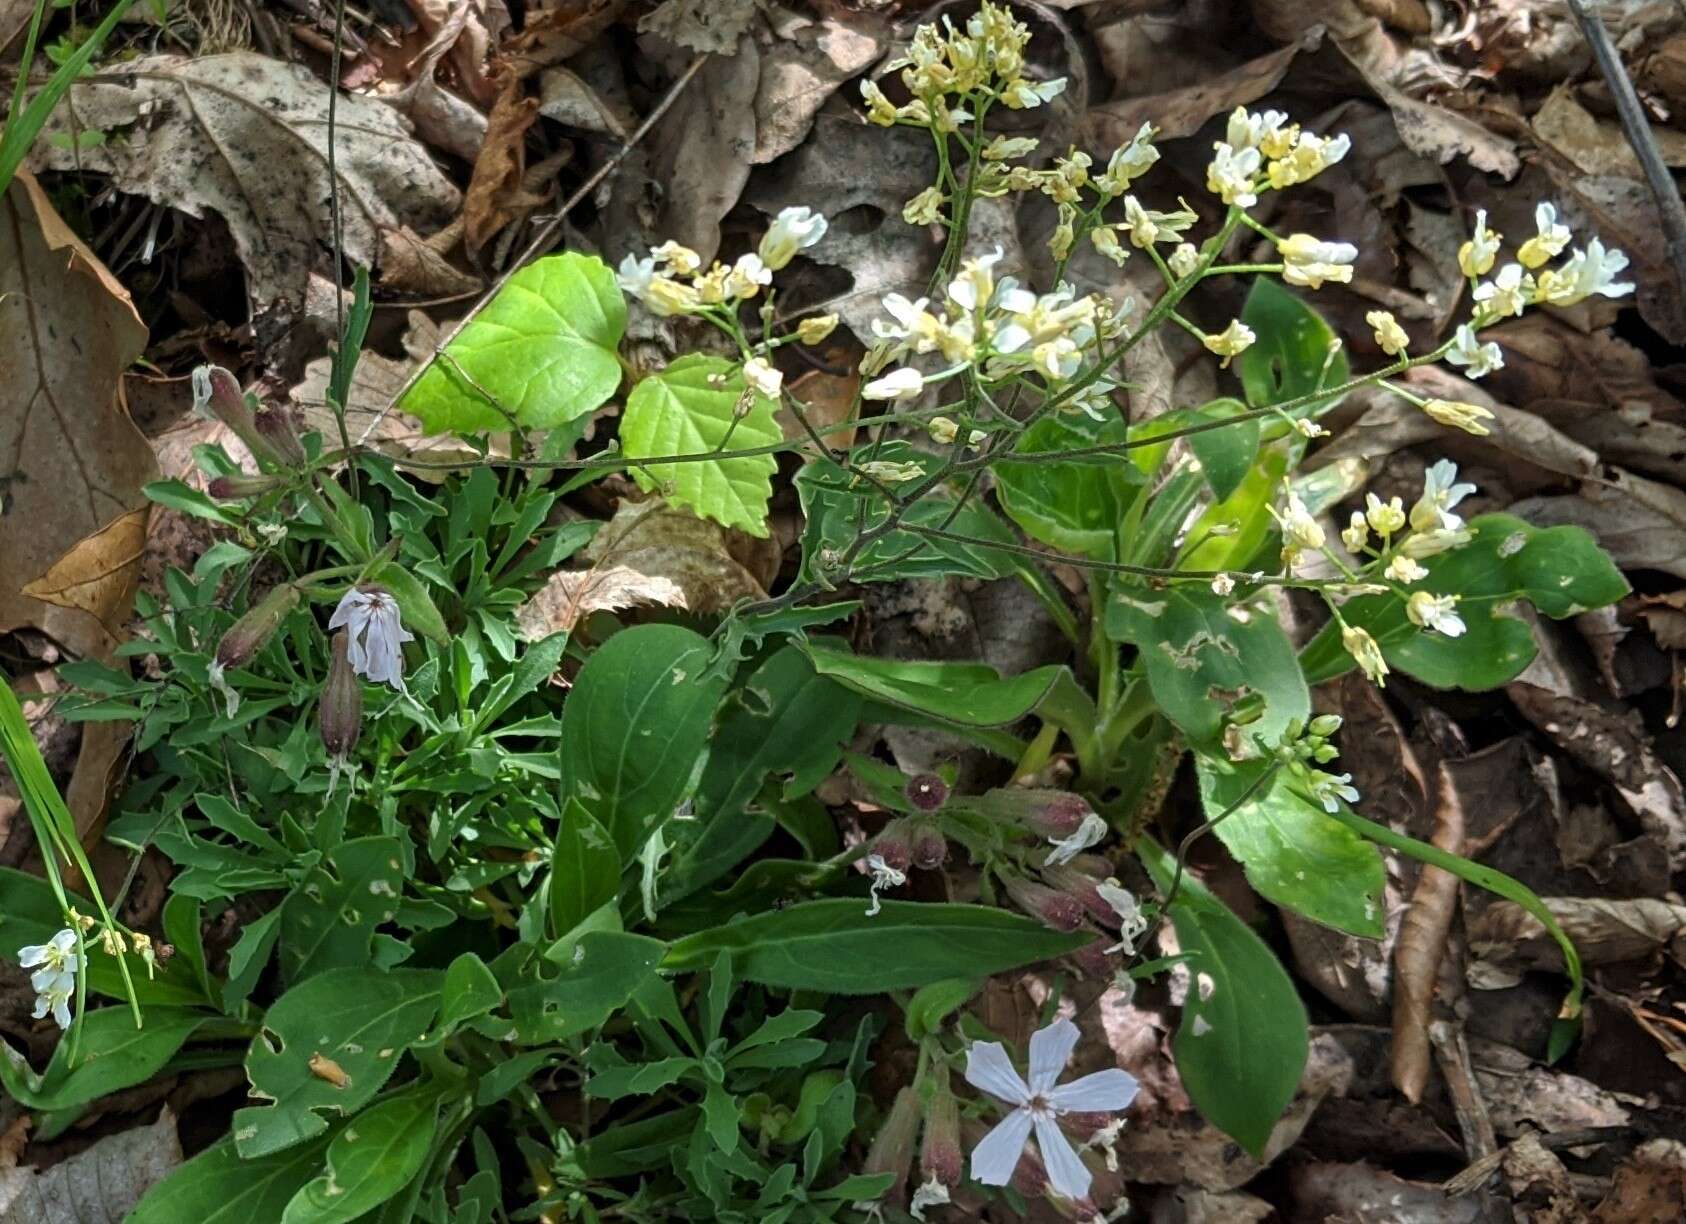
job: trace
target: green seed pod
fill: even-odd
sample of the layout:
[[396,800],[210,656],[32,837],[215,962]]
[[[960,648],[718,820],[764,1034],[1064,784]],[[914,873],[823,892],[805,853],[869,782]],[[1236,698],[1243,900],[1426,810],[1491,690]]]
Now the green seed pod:
[[299,603],[301,593],[292,583],[283,583],[275,588],[236,621],[218,642],[214,663],[223,671],[243,666],[255,656]]
[[351,666],[348,657],[350,640],[347,632],[342,630],[334,635],[332,642],[332,661],[322,694],[320,706],[320,729],[323,742],[331,757],[342,762],[349,757],[360,737],[363,699],[361,683]]

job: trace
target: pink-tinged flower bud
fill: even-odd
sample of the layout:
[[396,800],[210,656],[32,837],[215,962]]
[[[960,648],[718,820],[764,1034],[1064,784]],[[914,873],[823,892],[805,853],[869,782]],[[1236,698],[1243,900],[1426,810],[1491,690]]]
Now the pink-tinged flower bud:
[[923,1179],[934,1179],[945,1187],[953,1188],[959,1185],[963,1177],[964,1161],[960,1140],[960,1126],[957,1100],[948,1087],[946,1070],[942,1070],[929,1104],[922,1140],[919,1167]]
[[1098,890],[1096,886],[1099,880],[1066,864],[1054,864],[1041,867],[1039,873],[1044,882],[1076,899],[1093,918],[1100,921],[1116,921],[1115,912]]
[[895,1179],[880,1197],[895,1202],[903,1201],[907,1176],[912,1164],[915,1139],[920,1118],[919,1093],[909,1085],[899,1091],[868,1151],[862,1170],[866,1175],[890,1173]]
[[911,852],[913,865],[925,870],[934,870],[942,866],[948,859],[949,851],[947,840],[934,824],[920,823],[913,832]]
[[348,633],[342,630],[334,635],[332,642],[332,660],[320,703],[320,729],[323,742],[331,758],[341,764],[347,759],[360,738],[363,696],[361,683],[350,663],[348,656],[350,642]]
[[900,872],[905,872],[913,863],[912,840],[912,824],[905,818],[896,818],[888,823],[881,832],[869,842],[869,853],[879,855],[886,865]]
[[224,671],[243,666],[255,656],[299,603],[301,593],[292,583],[284,583],[275,587],[235,622],[219,641],[215,655],[215,664]]
[[1036,833],[1054,839],[1067,838],[1077,832],[1086,817],[1093,815],[1093,809],[1083,797],[1074,793],[1054,790],[1010,787],[990,791],[973,801],[986,814],[1022,825]]
[[1001,872],[1001,878],[1010,898],[1019,908],[1053,928],[1062,931],[1075,931],[1082,925],[1084,911],[1082,904],[1074,897],[1030,880],[1014,872]]
[[284,486],[286,482],[283,478],[272,475],[251,475],[242,473],[234,475],[214,477],[207,485],[207,494],[215,500],[231,500],[249,498],[273,491]]
[[1107,938],[1097,938],[1069,955],[1085,978],[1094,979],[1107,979],[1111,977],[1117,965],[1109,951],[1114,945]]
[[940,776],[933,774],[921,774],[910,779],[904,789],[904,793],[909,802],[920,812],[931,812],[940,809],[947,801],[949,794],[949,787]]
[[260,411],[255,416],[255,425],[258,432],[274,449],[283,464],[295,468],[303,466],[307,458],[296,424],[290,411],[279,406]]
[[192,384],[195,409],[209,412],[212,417],[228,427],[258,459],[278,463],[282,461],[279,453],[259,429],[252,410],[233,374],[220,366],[200,366],[193,371]]

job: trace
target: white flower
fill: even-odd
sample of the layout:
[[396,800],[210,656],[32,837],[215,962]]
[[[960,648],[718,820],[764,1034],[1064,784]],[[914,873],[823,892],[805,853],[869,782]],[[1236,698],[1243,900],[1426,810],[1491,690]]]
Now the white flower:
[[1428,571],[1414,559],[1401,553],[1392,558],[1384,570],[1385,576],[1390,580],[1406,586],[1427,576]]
[[1109,197],[1118,195],[1127,189],[1132,181],[1146,172],[1160,157],[1160,153],[1152,144],[1153,129],[1151,123],[1144,122],[1130,142],[1114,151],[1103,174],[1096,177],[1094,185],[1102,194]]
[[1495,418],[1493,412],[1479,405],[1461,401],[1451,401],[1433,397],[1422,405],[1425,414],[1440,424],[1461,429],[1475,436],[1487,436],[1492,432],[1484,423]]
[[1343,543],[1354,556],[1361,553],[1368,547],[1369,531],[1367,520],[1362,512],[1355,510],[1350,515],[1348,526],[1341,531],[1340,536]]
[[1326,811],[1332,814],[1339,810],[1339,799],[1353,805],[1361,800],[1361,794],[1350,784],[1351,774],[1332,775],[1313,769],[1308,780],[1311,793],[1322,805]]
[[1221,597],[1225,597],[1233,593],[1236,584],[1233,578],[1227,573],[1220,573],[1212,579],[1210,586],[1213,593]]
[[1280,526],[1284,537],[1284,548],[1317,550],[1323,547],[1326,537],[1323,529],[1298,495],[1289,491],[1285,509],[1278,513],[1274,507],[1267,507]]
[[1358,248],[1348,243],[1323,241],[1302,233],[1293,235],[1278,244],[1278,251],[1284,260],[1283,278],[1286,283],[1317,289],[1326,281],[1349,283],[1352,278],[1352,262],[1356,257]]
[[1518,258],[1523,265],[1531,269],[1538,268],[1561,253],[1571,240],[1571,233],[1567,226],[1558,223],[1555,205],[1542,201],[1537,205],[1535,214],[1537,230],[1536,236],[1527,240],[1518,251]]
[[623,258],[617,273],[618,284],[628,294],[642,300],[655,276],[655,260],[653,256],[646,256],[641,259],[629,253]]
[[1471,532],[1460,527],[1455,529],[1437,528],[1411,535],[1400,546],[1402,553],[1408,557],[1418,559],[1425,558],[1466,545],[1474,537]]
[[1095,885],[1096,891],[1114,911],[1118,918],[1119,934],[1119,943],[1105,950],[1109,953],[1121,952],[1126,956],[1135,956],[1137,940],[1148,930],[1148,922],[1134,894],[1114,879],[1109,879]]
[[1373,493],[1366,493],[1366,517],[1372,529],[1384,536],[1389,536],[1403,528],[1408,521],[1400,497],[1395,496],[1385,503]]
[[870,326],[876,339],[894,341],[904,348],[929,333],[938,322],[927,310],[928,299],[922,298],[912,302],[899,293],[890,293],[882,299],[883,308],[890,314],[893,322],[875,318]]
[[773,272],[756,253],[745,253],[739,257],[728,273],[725,282],[725,292],[733,298],[753,298],[762,286],[770,284]]
[[1255,148],[1237,150],[1226,142],[1215,142],[1215,155],[1207,170],[1207,187],[1226,204],[1249,207],[1257,203],[1254,181],[1261,163],[1261,153]]
[[1256,335],[1253,330],[1237,319],[1232,321],[1222,333],[1203,335],[1203,344],[1211,352],[1223,357],[1220,367],[1227,367],[1233,357],[1244,351],[1256,341]]
[[39,969],[32,979],[39,980],[66,974],[74,976],[80,966],[80,958],[77,952],[78,941],[74,930],[66,928],[56,933],[46,944],[26,946],[19,949],[19,965],[27,969]]
[[1090,811],[1083,818],[1078,828],[1064,838],[1049,837],[1053,847],[1044,860],[1044,865],[1057,865],[1070,862],[1076,855],[1099,843],[1107,835],[1108,827],[1103,817]]
[[1075,374],[1081,363],[1081,353],[1076,343],[1069,337],[1062,336],[1035,346],[1032,353],[1032,363],[1035,369],[1051,381],[1063,381]]
[[1178,245],[1169,256],[1167,262],[1174,274],[1179,278],[1186,278],[1195,271],[1199,263],[1199,250],[1191,243],[1185,242]]
[[1599,239],[1593,238],[1584,251],[1576,251],[1561,268],[1541,272],[1536,290],[1536,299],[1557,306],[1571,306],[1594,294],[1616,299],[1633,292],[1635,285],[1631,282],[1616,282],[1613,278],[1628,266],[1628,257],[1618,249],[1606,250]]
[[1277,136],[1288,122],[1288,116],[1282,112],[1272,110],[1263,112],[1249,113],[1244,106],[1238,106],[1228,119],[1226,137],[1228,143],[1238,148],[1257,147]]
[[1377,310],[1366,313],[1366,320],[1374,330],[1377,344],[1387,355],[1396,356],[1405,351],[1409,343],[1409,336],[1391,312]]
[[828,222],[824,216],[806,207],[787,207],[780,212],[760,243],[758,249],[760,259],[769,270],[779,270],[788,265],[798,250],[813,246],[822,239],[828,228]]
[[1030,109],[1050,101],[1065,90],[1068,80],[1064,77],[1035,84],[1021,78],[1010,83],[1001,92],[1001,100],[1011,109]]
[[664,264],[674,272],[686,276],[693,275],[700,269],[701,259],[697,252],[673,240],[668,240],[652,250],[651,255],[655,260]]
[[865,385],[861,392],[863,398],[877,400],[907,400],[918,396],[924,388],[924,379],[918,370],[904,367],[892,371],[886,375]]
[[980,152],[980,157],[987,161],[999,161],[1023,157],[1035,151],[1039,143],[1038,139],[1023,137],[1008,137],[1004,135],[997,135]]
[[1458,253],[1458,262],[1464,275],[1472,278],[1484,275],[1493,267],[1502,236],[1486,227],[1486,210],[1478,210],[1473,237],[1461,246]]
[[907,878],[904,872],[888,864],[882,856],[875,853],[867,856],[865,863],[872,877],[872,882],[870,886],[871,906],[866,912],[867,916],[876,916],[881,910],[880,890],[887,887],[898,887],[906,883]]
[[1521,263],[1509,263],[1501,268],[1492,280],[1478,284],[1472,295],[1474,302],[1485,305],[1495,318],[1501,318],[1521,315],[1525,308],[1528,292],[1533,289],[1532,279],[1526,277]]
[[[1454,532],[1461,530],[1464,525],[1462,518],[1449,512],[1477,489],[1472,483],[1457,483],[1457,466],[1449,460],[1441,459],[1425,471],[1424,493],[1410,510],[1409,521],[1414,532],[1429,532],[1440,530]],[[1411,553],[1419,557],[1425,554]]]
[[1450,638],[1460,637],[1466,630],[1465,623],[1455,610],[1459,597],[1455,595],[1444,595],[1438,596],[1426,591],[1417,591],[1412,594],[1407,602],[1406,609],[1407,616],[1413,624],[1439,632]]
[[1140,1090],[1136,1079],[1117,1067],[1096,1072],[1064,1085],[1056,1084],[1079,1039],[1078,1026],[1062,1017],[1030,1037],[1028,1079],[1019,1077],[1000,1042],[974,1042],[968,1050],[965,1078],[971,1084],[1011,1105],[1013,1110],[984,1137],[971,1154],[970,1175],[981,1184],[999,1186],[1008,1184],[1033,1130],[1051,1188],[1061,1196],[1079,1200],[1087,1195],[1093,1178],[1059,1127],[1057,1117],[1068,1112],[1115,1112],[1127,1108]]
[[1294,133],[1295,141],[1291,149],[1282,150],[1281,146],[1292,128],[1276,135],[1266,134],[1263,142],[1267,152],[1278,153],[1267,169],[1271,187],[1279,190],[1288,186],[1307,181],[1344,158],[1351,148],[1350,136],[1342,134],[1327,139],[1310,133]]
[[921,478],[926,474],[923,468],[916,462],[902,462],[878,460],[864,462],[856,465],[860,473],[869,478],[885,483],[897,484]]
[[1496,342],[1479,342],[1471,325],[1465,322],[1455,332],[1453,348],[1448,352],[1446,359],[1450,364],[1466,367],[1468,376],[1475,380],[1503,367],[1504,363],[1503,353]]
[[32,1016],[38,1020],[50,1014],[61,1029],[69,1029],[73,1019],[69,1005],[76,989],[73,975],[56,975],[48,981],[36,983],[37,995]]
[[1375,638],[1361,627],[1347,625],[1342,627],[1342,641],[1345,648],[1366,676],[1379,686],[1385,686],[1385,677],[1390,670]]
[[746,382],[760,394],[768,398],[777,399],[781,393],[783,373],[762,357],[753,357],[743,364],[743,374]]
[[951,1201],[948,1189],[933,1172],[928,1179],[915,1190],[909,1205],[909,1210],[915,1220],[925,1221],[924,1211],[930,1207],[948,1205]]
[[992,253],[963,260],[960,272],[949,284],[947,291],[949,301],[968,314],[988,305],[995,288],[993,267],[1003,256],[1003,249],[998,243]]
[[348,660],[354,672],[374,683],[388,683],[400,691],[404,691],[402,644],[414,640],[414,635],[403,629],[399,606],[391,594],[378,586],[353,587],[342,599],[329,621],[329,629],[348,628]]

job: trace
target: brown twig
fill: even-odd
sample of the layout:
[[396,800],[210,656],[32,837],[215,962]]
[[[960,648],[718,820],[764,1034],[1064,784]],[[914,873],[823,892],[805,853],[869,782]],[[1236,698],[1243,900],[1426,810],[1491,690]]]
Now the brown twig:
[[384,418],[422,377],[444,350],[499,293],[516,272],[547,250],[574,207],[599,185],[640,142],[671,107],[710,57],[702,53],[694,59],[674,82],[662,99],[621,147],[575,190],[528,244],[508,270],[499,277],[466,314],[440,338],[432,355],[414,370],[399,390],[365,430],[358,445],[365,443]]
[[1639,162],[1659,210],[1668,258],[1675,274],[1677,291],[1686,295],[1686,205],[1664,160],[1631,80],[1598,13],[1584,0],[1568,0],[1568,5],[1612,94],[1625,136]]

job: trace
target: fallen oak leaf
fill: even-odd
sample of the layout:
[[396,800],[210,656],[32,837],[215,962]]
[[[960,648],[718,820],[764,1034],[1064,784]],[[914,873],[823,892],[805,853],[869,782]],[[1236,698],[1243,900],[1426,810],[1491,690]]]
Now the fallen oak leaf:
[[585,617],[596,611],[616,611],[647,604],[686,608],[685,594],[671,579],[642,573],[629,567],[616,565],[580,571],[557,571],[536,594],[518,608],[515,615],[518,638],[536,642],[554,633],[570,631]]
[[155,1123],[104,1137],[77,1154],[40,1172],[30,1168],[7,1167],[0,1170],[0,1224],[33,1224],[73,1220],[80,1224],[115,1224],[127,1218],[147,1192],[182,1164],[183,1156],[174,1115],[166,1105]]

